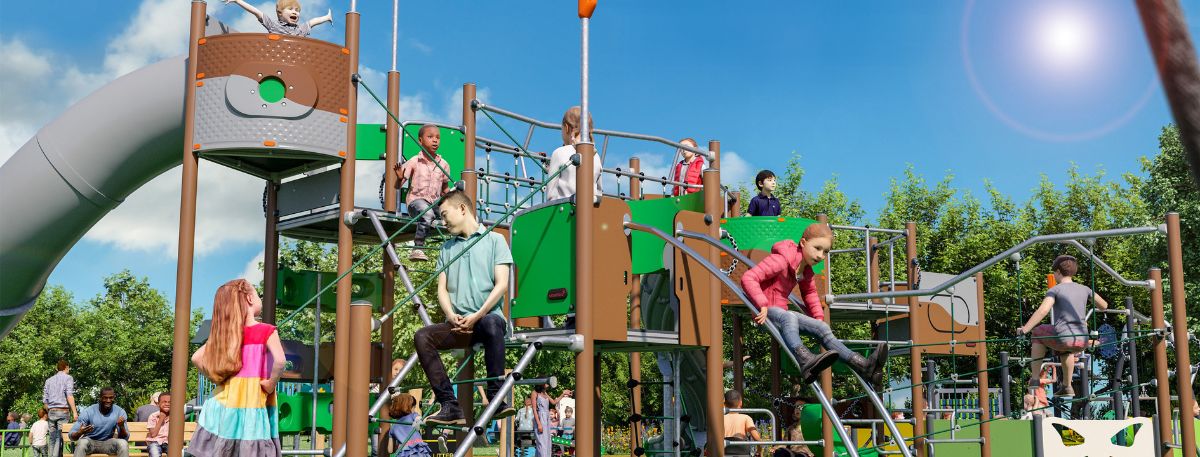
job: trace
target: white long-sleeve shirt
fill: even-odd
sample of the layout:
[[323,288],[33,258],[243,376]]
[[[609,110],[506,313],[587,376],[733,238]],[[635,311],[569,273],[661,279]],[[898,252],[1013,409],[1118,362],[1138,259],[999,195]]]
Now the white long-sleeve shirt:
[[[546,186],[547,200],[568,198],[576,194],[577,167],[571,164],[571,158],[576,153],[574,145],[564,145],[554,150],[550,157],[548,172],[553,173],[563,166],[568,165],[565,170]],[[602,164],[598,152],[594,157],[593,163],[594,187],[594,196],[598,197],[602,196],[601,177]]]

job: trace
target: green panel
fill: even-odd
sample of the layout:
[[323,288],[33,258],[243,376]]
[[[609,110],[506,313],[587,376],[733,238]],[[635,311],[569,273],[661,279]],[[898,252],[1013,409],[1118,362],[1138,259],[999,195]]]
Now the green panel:
[[286,434],[303,432],[311,427],[311,393],[302,392],[294,394],[290,394],[279,393],[277,396],[277,408],[279,419],[278,423],[280,433]]
[[[319,290],[337,279],[337,274],[333,272],[320,272],[320,287],[318,287],[318,272],[302,270],[279,269],[278,278],[278,309],[295,309],[303,305]],[[383,279],[381,274],[375,273],[367,274],[353,274],[352,279],[352,295],[351,300],[369,300],[377,310],[382,304]],[[336,309],[336,286],[323,293],[320,299],[322,310],[333,313]]]
[[[450,167],[451,182],[459,181],[464,166],[465,148],[465,135],[458,129],[440,127],[441,139],[437,153],[445,160]],[[421,150],[416,140],[421,124],[409,124],[404,129],[405,133],[401,142],[401,148],[402,157],[407,160],[415,156]]]
[[[574,244],[575,236],[573,211],[571,203],[561,203],[531,210],[518,215],[512,223],[511,246],[516,273],[517,295],[511,305],[511,318],[565,314],[573,311],[574,295]],[[566,289],[565,297],[551,300],[548,296],[551,290]]]
[[356,160],[384,160],[386,152],[386,133],[382,124],[358,124],[356,127]]
[[[720,227],[725,230],[735,239],[738,245],[738,249],[744,252],[754,250],[769,252],[774,244],[785,239],[789,239],[798,243],[805,229],[810,225],[817,222],[811,219],[799,218],[755,217],[726,218]],[[825,263],[821,262],[814,266],[813,271],[821,274],[825,269]],[[728,240],[723,240],[725,244],[732,247]]]
[[[639,200],[631,200],[627,202],[630,208],[633,222],[655,227],[669,234],[674,232],[673,226],[676,214],[682,210],[697,212],[704,212],[703,190],[686,196]],[[666,243],[660,238],[652,234],[633,230],[631,235],[632,255],[632,274],[647,274],[664,268],[663,255]]]
[[[802,434],[805,440],[818,440],[823,439],[823,411],[820,404],[816,403],[808,403],[801,410],[801,415],[800,419]],[[838,434],[834,432],[833,436],[834,456],[840,456],[849,455],[846,451],[844,443]],[[878,451],[872,448],[866,449],[859,449],[858,453],[860,457],[874,457],[879,455]],[[809,448],[815,455],[822,455],[823,447],[815,445],[810,445]],[[942,457],[939,453],[938,457]]]
[[[997,456],[1014,457],[1032,457],[1034,453],[1034,447],[1032,429],[1032,421],[1026,420],[998,420],[989,423],[991,436],[992,454]],[[980,455],[980,445],[976,443],[940,443],[934,445],[935,452],[938,457],[976,457]],[[937,433],[931,438],[940,439],[950,439],[950,419],[936,419],[929,422],[929,433]],[[979,427],[971,425],[978,422],[974,420],[960,419],[955,422],[961,427],[955,434],[955,438],[979,438]]]

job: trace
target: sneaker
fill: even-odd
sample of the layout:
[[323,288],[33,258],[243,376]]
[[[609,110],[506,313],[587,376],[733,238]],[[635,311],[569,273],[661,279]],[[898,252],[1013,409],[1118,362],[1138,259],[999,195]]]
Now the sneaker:
[[1060,397],[1074,397],[1075,393],[1072,386],[1067,385],[1055,390],[1054,395]]
[[422,249],[418,249],[414,248],[411,252],[409,256],[409,260],[418,261],[428,261],[428,258]]
[[441,409],[424,421],[427,423],[441,425],[466,425],[464,414],[456,401],[448,401],[441,404]]
[[514,408],[506,402],[501,402],[492,418],[494,420],[498,420],[513,416],[517,413],[516,409]]

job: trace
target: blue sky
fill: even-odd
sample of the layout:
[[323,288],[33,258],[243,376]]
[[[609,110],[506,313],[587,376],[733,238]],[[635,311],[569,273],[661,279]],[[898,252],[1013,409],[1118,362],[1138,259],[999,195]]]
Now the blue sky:
[[[680,138],[720,139],[726,154],[726,183],[748,180],[759,167],[780,169],[791,153],[802,155],[808,190],[833,177],[874,216],[891,181],[909,164],[931,180],[953,172],[959,187],[981,195],[985,179],[1020,201],[1027,197],[1043,174],[1060,183],[1072,163],[1089,173],[1103,168],[1112,177],[1138,170],[1137,157],[1155,153],[1157,133],[1170,119],[1132,1],[767,2],[747,5],[727,2],[652,2],[603,0],[592,22],[592,108],[598,127]],[[478,83],[483,101],[546,120],[554,120],[579,98],[579,22],[569,1],[518,2],[401,2],[398,55],[404,101],[401,117],[460,122],[457,91],[465,81]],[[0,8],[0,64],[8,70],[0,73],[0,162],[41,126],[92,90],[129,71],[185,50],[187,0],[142,0],[138,2],[76,2],[69,10],[53,2],[6,2]],[[127,267],[173,298],[178,176],[175,171],[153,181],[97,226],[65,257],[50,279],[86,299],[101,291],[103,277]],[[200,221],[193,306],[207,309],[216,285],[244,273],[262,251],[261,183],[208,164],[202,167]],[[377,91],[390,64],[391,2],[362,1],[362,73]],[[320,26],[314,36],[340,42],[347,1],[303,1],[305,18],[334,9],[335,26]],[[665,168],[670,150],[625,146],[612,148],[607,167],[638,154],[651,170]],[[213,15],[245,32],[260,30],[240,9],[211,1]],[[1200,35],[1200,0],[1183,0],[1193,37]],[[553,137],[539,138],[533,149],[552,150]],[[364,109],[361,120],[381,121],[382,112]]]

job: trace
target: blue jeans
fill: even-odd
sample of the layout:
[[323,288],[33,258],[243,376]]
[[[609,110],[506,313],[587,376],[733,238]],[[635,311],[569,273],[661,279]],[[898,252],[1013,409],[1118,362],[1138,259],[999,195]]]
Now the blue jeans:
[[787,310],[775,307],[769,307],[767,315],[768,319],[779,331],[788,349],[794,351],[796,347],[804,345],[800,335],[803,333],[819,339],[825,348],[837,352],[841,360],[848,362],[856,353],[852,351],[833,335],[831,328],[824,322],[795,311]]
[[164,442],[163,443],[153,442],[147,442],[147,451],[150,457],[159,457],[163,455],[167,454],[168,448],[168,443]]
[[62,430],[63,426],[71,422],[71,413],[65,409],[54,408],[48,411],[48,437],[47,435],[48,455],[51,457],[61,457],[63,452],[63,437]]
[[[416,217],[420,214],[420,218],[416,221],[416,225],[414,239],[415,244],[419,245],[423,245],[425,239],[431,230],[431,226],[438,215],[438,208],[430,208],[431,202],[424,199],[414,199],[408,206],[408,212],[411,217]],[[429,211],[424,211],[429,207]]]

